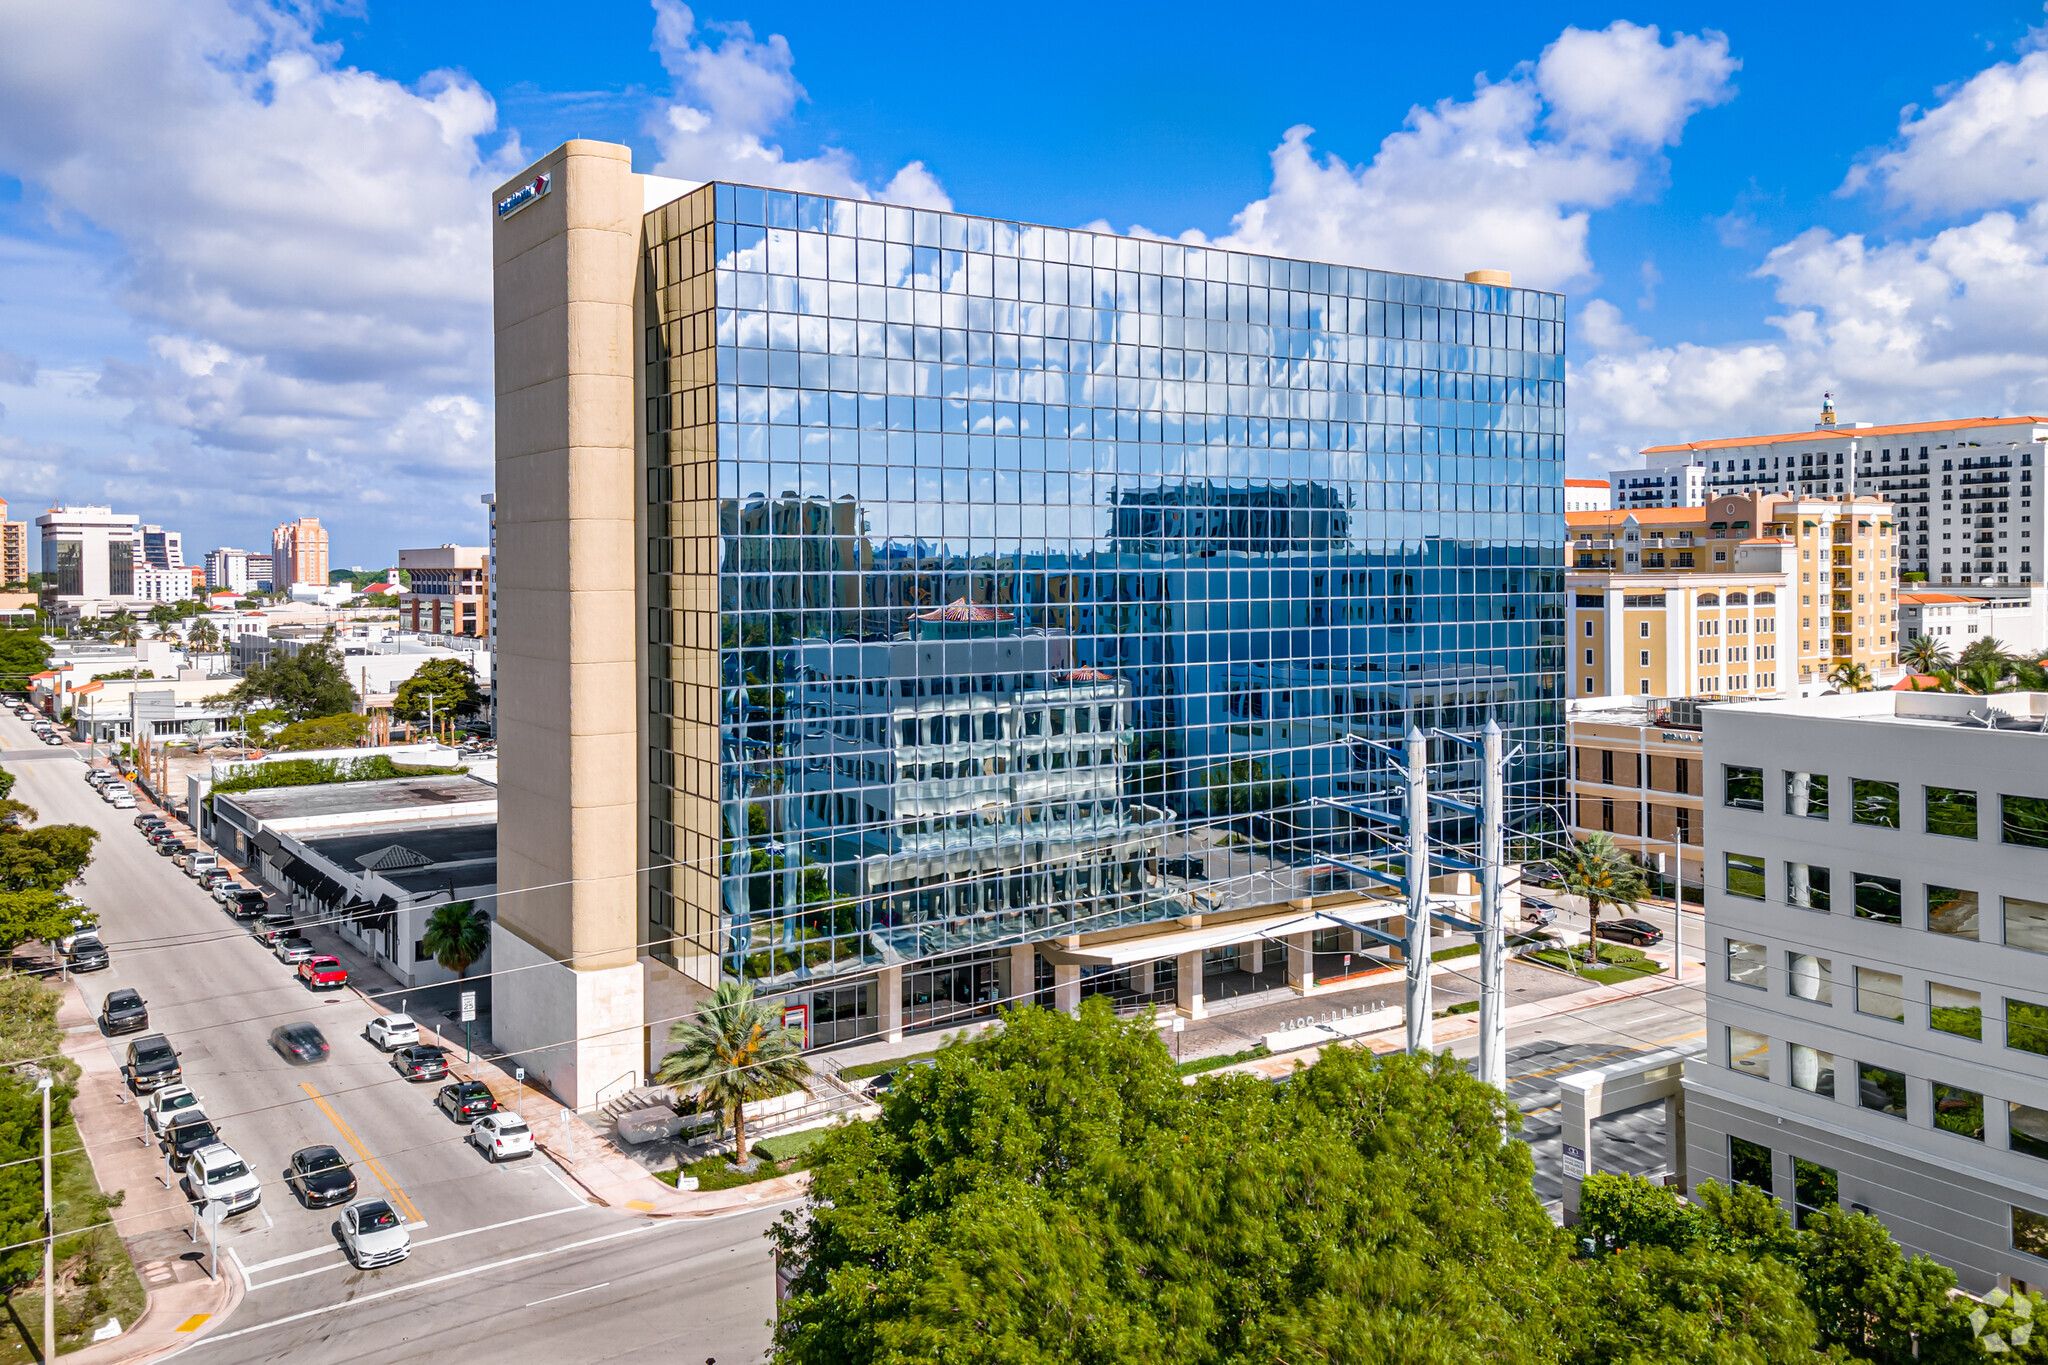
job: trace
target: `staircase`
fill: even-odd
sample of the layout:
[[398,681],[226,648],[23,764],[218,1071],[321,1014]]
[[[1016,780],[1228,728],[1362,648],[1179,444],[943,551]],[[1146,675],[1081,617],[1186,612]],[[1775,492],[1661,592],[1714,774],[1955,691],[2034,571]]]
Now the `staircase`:
[[623,1114],[654,1107],[673,1107],[677,1098],[670,1086],[654,1085],[632,1088],[604,1103],[598,1111],[600,1118],[598,1126],[603,1127],[605,1123],[614,1123]]

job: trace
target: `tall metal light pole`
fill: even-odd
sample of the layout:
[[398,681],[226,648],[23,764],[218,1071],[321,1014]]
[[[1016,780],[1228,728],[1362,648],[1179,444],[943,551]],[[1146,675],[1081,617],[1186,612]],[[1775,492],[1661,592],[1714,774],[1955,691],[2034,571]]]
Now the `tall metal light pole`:
[[44,1301],[43,1328],[43,1360],[53,1359],[56,1351],[54,1267],[54,1223],[52,1197],[51,1128],[51,1103],[52,1077],[48,1072],[38,1072],[37,1083],[41,1098],[44,1253],[43,1259]]
[[1427,768],[1428,742],[1419,728],[1411,726],[1406,739],[1406,818],[1408,842],[1405,871],[1408,894],[1406,1005],[1407,1045],[1410,1056],[1424,1056],[1433,1051],[1433,1001],[1430,953],[1429,884],[1430,880],[1428,772]]
[[1497,721],[1489,718],[1482,731],[1481,824],[1481,933],[1478,1072],[1482,1082],[1504,1089],[1507,1083],[1506,1066],[1505,931],[1502,886],[1506,856],[1504,832],[1502,731]]

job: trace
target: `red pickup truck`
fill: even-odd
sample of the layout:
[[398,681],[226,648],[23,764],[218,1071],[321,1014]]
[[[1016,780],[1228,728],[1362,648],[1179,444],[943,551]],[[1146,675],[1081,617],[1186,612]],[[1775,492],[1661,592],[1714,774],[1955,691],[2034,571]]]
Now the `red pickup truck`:
[[348,973],[344,965],[336,958],[329,956],[314,956],[298,964],[298,976],[309,987],[315,989],[338,989],[347,985]]

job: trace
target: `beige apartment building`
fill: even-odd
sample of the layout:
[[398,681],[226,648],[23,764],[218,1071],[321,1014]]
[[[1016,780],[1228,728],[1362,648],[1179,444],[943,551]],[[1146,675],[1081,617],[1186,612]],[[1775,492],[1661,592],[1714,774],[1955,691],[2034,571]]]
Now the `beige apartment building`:
[[303,517],[279,526],[273,531],[272,580],[274,590],[284,591],[297,584],[327,585],[330,571],[328,534],[317,518]]
[[29,573],[27,549],[28,545],[27,522],[8,519],[6,500],[0,500],[0,584],[25,583]]
[[400,598],[400,615],[410,630],[429,633],[483,637],[489,628],[489,552],[487,548],[444,544],[438,547],[399,550],[398,567],[408,575],[409,585]]
[[1696,699],[1656,697],[1581,697],[1570,701],[1568,715],[1570,817],[1576,836],[1600,830],[1611,834],[1620,848],[1666,876],[1677,870],[1685,887],[1702,886],[1704,819],[1701,705]]
[[1828,688],[1830,676],[1845,662],[1863,666],[1876,679],[1896,669],[1895,539],[1889,507],[1879,498],[1796,498],[1750,493],[1715,497],[1701,507],[1567,513],[1567,590],[1571,595],[1572,690],[1575,696],[1805,696]]

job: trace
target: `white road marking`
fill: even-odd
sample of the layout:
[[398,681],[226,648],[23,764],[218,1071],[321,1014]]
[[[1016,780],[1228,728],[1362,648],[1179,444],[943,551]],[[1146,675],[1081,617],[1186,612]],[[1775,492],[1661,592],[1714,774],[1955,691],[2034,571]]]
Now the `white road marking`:
[[573,1207],[589,1207],[589,1201],[569,1184],[557,1170],[553,1161],[543,1158],[542,1169],[557,1185],[575,1201]]
[[[425,1239],[415,1239],[410,1243],[415,1249],[576,1211],[571,1208],[559,1208],[490,1225],[456,1231]],[[251,1272],[305,1260],[324,1254],[341,1254],[339,1246],[329,1245],[295,1253],[247,1268]],[[345,1259],[334,1263],[248,1285],[250,1292],[344,1267],[347,1263]],[[413,1230],[424,1229],[429,1225],[422,1222],[407,1225]]]
[[571,1297],[587,1292],[609,1287],[611,1282],[607,1281],[599,1284],[590,1286],[529,1302],[523,1306],[529,1308]]

